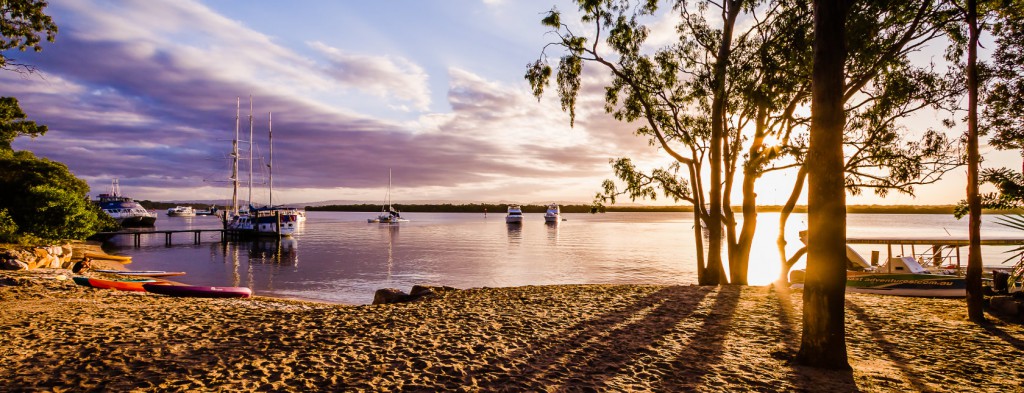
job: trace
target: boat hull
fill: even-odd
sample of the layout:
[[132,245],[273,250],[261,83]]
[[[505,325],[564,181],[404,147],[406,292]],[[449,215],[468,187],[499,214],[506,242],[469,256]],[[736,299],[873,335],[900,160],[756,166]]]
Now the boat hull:
[[185,275],[185,272],[152,271],[129,271],[107,270],[93,270],[93,272],[101,273],[114,274],[124,276],[149,277],[168,277]]
[[246,287],[222,287],[200,286],[168,285],[164,285],[144,284],[144,291],[176,297],[192,297],[215,298],[247,298],[252,296],[252,290]]
[[142,287],[147,284],[152,284],[156,286],[165,285],[167,284],[158,283],[156,280],[142,279],[108,280],[95,278],[83,277],[74,277],[73,279],[77,284],[94,288],[103,289],[111,289],[123,291],[129,291],[142,292],[146,290]]
[[155,225],[156,217],[154,216],[133,216],[129,217],[125,217],[117,219],[122,227],[152,227]]

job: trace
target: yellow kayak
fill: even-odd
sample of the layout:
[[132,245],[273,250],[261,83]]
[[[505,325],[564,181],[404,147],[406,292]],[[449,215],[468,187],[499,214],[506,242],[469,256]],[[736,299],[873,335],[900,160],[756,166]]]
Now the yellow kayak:
[[117,261],[123,263],[128,264],[126,263],[131,263],[131,257],[125,256],[118,256],[98,253],[86,252],[83,256],[87,258],[97,259]]

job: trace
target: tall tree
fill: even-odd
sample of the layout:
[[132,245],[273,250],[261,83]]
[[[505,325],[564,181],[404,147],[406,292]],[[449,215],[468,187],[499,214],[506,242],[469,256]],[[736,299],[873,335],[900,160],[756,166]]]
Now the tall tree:
[[[688,2],[678,1],[673,9],[681,15],[679,44],[657,50],[653,55],[644,54],[643,46],[649,32],[639,21],[640,17],[653,14],[658,4],[653,0],[636,2],[608,0],[594,1],[578,0],[582,22],[592,28],[590,37],[574,34],[561,20],[562,14],[556,10],[549,12],[542,22],[551,28],[558,41],[548,45],[560,47],[567,52],[559,61],[556,79],[563,110],[569,111],[571,123],[575,116],[575,104],[582,80],[585,63],[593,64],[608,70],[614,79],[606,89],[606,109],[618,119],[628,121],[641,120],[645,123],[636,132],[647,137],[677,162],[673,167],[650,176],[635,176],[638,181],[659,184],[666,192],[679,191],[672,197],[690,201],[709,234],[706,266],[698,260],[698,273],[701,284],[716,284],[727,282],[721,257],[722,245],[722,165],[728,140],[727,120],[728,100],[728,63],[732,54],[732,30],[743,3],[738,0],[729,0],[722,3],[699,2],[699,12],[690,12]],[[553,72],[543,52],[541,58],[529,66],[526,76],[539,98]],[[721,29],[713,28],[702,12],[709,7],[720,7]],[[628,177],[635,173],[632,162],[620,160],[616,165],[616,171]],[[710,162],[712,175],[706,191],[700,174],[706,157]],[[673,174],[684,168],[689,177],[688,183],[668,174]],[[649,195],[649,187],[630,185],[631,189]],[[696,242],[701,243],[699,224],[695,228]]]
[[40,0],[1,0],[0,5],[0,69],[30,72],[34,70],[30,65],[18,62],[3,53],[10,49],[42,51],[40,43],[44,34],[47,41],[53,42],[58,29],[50,16],[43,12],[48,2]]
[[[918,66],[911,63],[910,55],[942,35],[951,21],[949,6],[932,0],[900,2],[859,2],[849,10],[847,24],[847,41],[846,80],[843,99],[847,118],[844,137],[845,153],[844,171],[847,191],[855,196],[867,189],[882,197],[893,191],[914,196],[915,186],[934,183],[949,171],[963,164],[961,147],[939,130],[909,130],[899,121],[925,107],[940,110],[950,109],[957,105],[956,99],[964,90],[957,71],[942,75],[929,66]],[[805,148],[796,145],[794,155],[804,168],[797,174],[793,189],[780,215],[777,243],[782,267],[779,281],[784,281],[789,270],[801,257],[807,248],[802,248],[794,256],[787,255],[786,227],[788,218],[803,190],[806,163],[802,158],[806,153]]]
[[811,124],[808,157],[808,262],[803,298],[803,328],[798,359],[802,364],[837,369],[850,369],[846,352],[844,314],[846,273],[845,196],[843,168],[843,132],[845,121],[843,106],[846,52],[845,29],[850,3],[846,0],[815,0],[814,5],[814,59],[812,75]]
[[969,31],[968,46],[968,55],[966,67],[968,96],[968,169],[967,200],[969,211],[969,240],[968,263],[966,275],[967,287],[967,302],[968,316],[972,321],[981,322],[985,321],[983,308],[984,296],[982,290],[982,266],[980,242],[981,209],[979,187],[979,172],[980,158],[979,154],[978,105],[979,82],[978,77],[977,50],[980,32],[976,0],[967,0],[965,12],[965,22]]

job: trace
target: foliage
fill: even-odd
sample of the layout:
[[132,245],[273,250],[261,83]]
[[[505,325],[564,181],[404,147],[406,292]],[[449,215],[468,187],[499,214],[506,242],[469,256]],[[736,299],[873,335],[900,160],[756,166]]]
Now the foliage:
[[[1016,260],[1014,267],[1013,265],[1012,273],[1007,282],[1012,286],[1018,281],[1024,280],[1024,246],[1020,246],[1008,251],[1006,252],[1012,255],[1002,262],[1004,263]],[[1019,214],[1011,216],[1002,216],[996,219],[997,224],[1024,231],[1024,215]]]
[[46,125],[37,125],[34,121],[26,120],[26,115],[21,109],[17,99],[13,97],[0,97],[0,150],[12,150],[11,145],[14,139],[20,136],[28,136],[34,138],[42,135],[46,133],[47,129]]
[[116,222],[87,199],[88,185],[73,175],[64,164],[36,157],[31,152],[23,151],[14,152],[0,150],[0,189],[6,190],[0,196],[0,209],[5,209],[22,234],[48,239],[84,238],[98,231],[107,230],[118,227]]
[[31,49],[38,52],[42,50],[41,39],[43,34],[48,42],[54,41],[58,28],[50,16],[43,12],[48,2],[41,0],[2,0],[0,4],[0,69],[33,70],[30,66],[14,62],[2,53],[10,49],[16,49],[20,51]]
[[0,209],[0,243],[12,243],[17,241],[16,235],[18,231],[18,227],[8,213],[6,209]]
[[995,46],[986,88],[985,106],[982,114],[989,132],[993,134],[989,144],[1000,149],[1024,149],[1024,120],[1021,116],[1024,111],[1024,1],[1005,1],[1003,6],[996,9],[992,32],[995,39]]

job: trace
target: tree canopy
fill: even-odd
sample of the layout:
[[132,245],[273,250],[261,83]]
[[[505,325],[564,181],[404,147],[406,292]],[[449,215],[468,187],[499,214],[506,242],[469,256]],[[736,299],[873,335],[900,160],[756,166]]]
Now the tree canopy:
[[30,49],[38,52],[42,50],[41,42],[44,36],[46,41],[54,42],[58,28],[50,16],[43,12],[48,2],[41,0],[1,0],[0,5],[0,69],[19,70],[33,70],[29,65],[17,62],[4,53],[11,49],[16,49],[21,52]]

